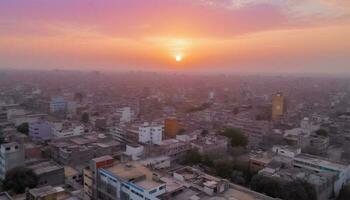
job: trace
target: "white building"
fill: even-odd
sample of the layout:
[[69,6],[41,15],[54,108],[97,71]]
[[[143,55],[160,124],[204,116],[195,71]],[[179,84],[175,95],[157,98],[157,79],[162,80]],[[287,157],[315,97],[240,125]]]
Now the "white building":
[[76,136],[83,135],[84,133],[84,127],[81,125],[76,126],[64,127],[62,123],[54,123],[53,133],[54,137],[60,138]]
[[50,112],[57,112],[66,111],[67,105],[67,103],[63,97],[59,96],[55,97],[54,96],[51,100],[50,105]]
[[166,185],[164,182],[153,179],[153,172],[144,166],[139,163],[130,163],[126,164],[120,164],[107,168],[99,168],[97,174],[98,179],[97,181],[97,193],[102,197],[98,199],[106,199],[103,197],[113,200],[123,199],[142,200],[159,200],[159,196],[166,193]]
[[162,125],[150,125],[150,124],[146,122],[140,127],[139,128],[139,133],[138,131],[139,141],[140,143],[159,144],[162,142],[162,138],[164,130],[164,126]]
[[273,153],[278,154],[276,155],[284,156],[289,158],[293,158],[301,153],[301,148],[295,148],[288,146],[284,146],[275,145],[272,149]]
[[7,143],[1,144],[0,149],[0,179],[3,180],[5,179],[6,172],[16,167],[23,166],[24,164],[25,157],[24,150],[23,146],[17,143],[17,142],[13,142],[11,143]]
[[117,109],[116,114],[117,115],[120,117],[120,121],[121,123],[125,123],[129,122],[133,119],[134,113],[130,107],[124,107]]
[[124,154],[131,157],[131,159],[135,161],[136,160],[138,160],[143,156],[144,152],[144,147],[142,145],[138,146],[136,146],[126,145],[126,150]]

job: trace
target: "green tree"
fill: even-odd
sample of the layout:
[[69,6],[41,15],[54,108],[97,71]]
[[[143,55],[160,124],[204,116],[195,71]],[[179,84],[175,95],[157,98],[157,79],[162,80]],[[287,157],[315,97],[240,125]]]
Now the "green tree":
[[17,131],[24,134],[28,135],[29,131],[29,125],[26,121],[25,123],[23,123],[17,127]]
[[231,161],[225,160],[223,161],[217,161],[219,162],[215,163],[215,167],[214,165],[216,175],[223,178],[230,179],[232,176],[233,169],[233,165]]
[[33,188],[37,186],[38,182],[38,178],[36,174],[30,169],[23,167],[18,167],[10,170],[6,173],[5,179],[3,183],[3,186],[5,190],[12,190],[16,193],[24,193],[26,188]]
[[324,129],[320,129],[316,131],[316,134],[322,136],[327,137],[328,136],[328,132]]
[[221,131],[221,135],[228,137],[231,141],[231,146],[234,147],[244,147],[248,144],[248,140],[246,136],[238,129],[234,128],[226,128],[225,130]]
[[202,159],[202,157],[198,151],[196,150],[192,150],[188,151],[186,155],[184,157],[183,164],[188,165],[193,165],[201,163]]
[[85,114],[84,112],[81,118],[81,121],[84,123],[88,123],[89,121],[89,114],[85,112]]
[[258,192],[263,193],[269,196],[276,198],[281,198],[283,193],[283,182],[276,178],[268,177],[261,175],[258,174],[254,176],[251,181],[251,189],[252,189]]
[[303,180],[299,180],[299,179],[287,183],[284,185],[283,194],[283,199],[288,200],[317,200],[317,195],[315,190],[314,187],[307,182]]

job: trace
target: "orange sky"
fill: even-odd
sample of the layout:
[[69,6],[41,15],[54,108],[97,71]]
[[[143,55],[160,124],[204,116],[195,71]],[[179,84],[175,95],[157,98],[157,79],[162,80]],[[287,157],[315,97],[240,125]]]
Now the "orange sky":
[[[253,72],[285,72],[350,73],[349,59],[350,51],[350,1],[346,0],[190,0],[151,0],[147,1],[121,0],[62,0],[58,1],[36,0],[2,0],[0,4],[0,68],[50,69],[59,68],[65,69],[126,70],[193,70],[221,72],[226,71]],[[177,55],[183,58],[181,62],[174,61]]]

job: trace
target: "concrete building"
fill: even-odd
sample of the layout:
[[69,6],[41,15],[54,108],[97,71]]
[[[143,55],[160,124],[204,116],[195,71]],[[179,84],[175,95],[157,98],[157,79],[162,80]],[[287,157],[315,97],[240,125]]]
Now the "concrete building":
[[70,138],[64,138],[57,140],[52,141],[50,144],[50,152],[51,158],[60,164],[65,165],[75,166],[82,165],[87,165],[91,159],[102,156],[106,155],[110,155],[114,156],[117,155],[121,155],[124,150],[124,146],[118,142],[113,140],[111,137],[107,137],[102,134],[96,135],[92,134],[88,134],[88,135]]
[[314,156],[307,154],[300,154],[295,157],[294,156],[293,165],[294,167],[299,168],[310,170],[320,173],[325,172],[331,172],[336,174],[336,178],[333,189],[335,194],[338,195],[343,185],[349,180],[350,176],[350,167],[347,165],[342,164],[329,161],[328,161],[321,157]]
[[250,147],[251,146],[256,146],[263,141],[264,136],[268,134],[270,130],[270,123],[267,121],[261,121],[253,120],[246,118],[236,118],[225,124],[229,127],[237,128],[237,129],[241,130],[243,134],[245,134],[248,138]]
[[200,154],[205,155],[213,156],[222,155],[226,154],[228,150],[229,142],[230,142],[228,138],[223,136],[217,135],[207,135],[209,136],[201,137],[200,137],[196,140],[191,142],[191,144],[192,148],[197,149]]
[[150,155],[147,155],[153,157],[162,156],[167,156],[171,158],[171,162],[176,162],[180,161],[183,157],[191,148],[191,144],[186,142],[184,142],[174,139],[167,139],[169,140],[164,140],[158,145],[151,146],[149,151],[146,152]]
[[139,128],[139,133],[138,131],[139,141],[140,143],[151,144],[160,144],[163,138],[164,125],[150,125],[150,124],[146,122],[141,126]]
[[35,139],[39,139],[46,140],[50,139],[54,137],[53,130],[53,126],[51,123],[43,121],[39,121],[37,122],[29,123],[29,136]]
[[141,159],[141,158],[144,154],[144,146],[140,145],[126,145],[126,151],[124,153],[125,155],[130,157],[131,160],[137,160]]
[[0,149],[0,178],[1,180],[5,179],[6,172],[16,167],[23,166],[24,166],[24,162],[25,156],[24,149],[23,145],[20,144],[16,142],[10,142],[12,143],[7,143],[1,144]]
[[310,184],[315,190],[317,196],[317,200],[327,200],[331,198],[333,194],[333,186],[335,178],[335,174],[330,172],[331,173],[319,173],[312,171],[303,169],[293,168],[282,168],[275,171],[273,171],[263,170],[258,173],[261,175],[268,176],[281,179],[282,180],[286,182],[290,182],[296,180],[303,180]]
[[122,199],[145,200],[143,199],[152,200],[157,200],[160,195],[166,193],[166,186],[164,182],[157,180],[153,178],[153,172],[139,163],[129,163],[125,164],[118,164],[108,168],[99,168],[97,174],[97,200],[105,200],[109,199],[113,200]]
[[165,136],[168,138],[175,138],[178,133],[180,129],[179,123],[178,122],[176,118],[167,118],[169,119],[165,119],[164,124],[164,128]]
[[130,107],[121,107],[123,108],[119,108],[116,110],[116,114],[119,118],[120,123],[126,123],[131,122],[134,116],[134,113]]
[[104,168],[113,166],[114,160],[112,156],[107,155],[101,157],[95,158],[90,161],[89,167],[84,169],[83,172],[83,180],[84,188],[83,186],[84,195],[83,193],[84,199],[90,200],[93,199],[96,199],[96,188],[97,170],[100,168]]
[[278,93],[272,96],[272,119],[275,120],[276,120],[282,117],[285,111],[285,99],[282,93]]
[[53,129],[53,133],[52,133],[54,137],[59,138],[71,137],[75,136],[79,136],[84,134],[84,128],[82,125],[78,125],[62,123],[54,123]]
[[47,199],[53,200],[68,199],[71,195],[61,187],[59,186],[55,187],[49,186],[42,186],[44,187],[30,189],[26,191],[26,196],[25,200],[49,200]]
[[50,103],[50,112],[54,113],[57,112],[65,112],[67,108],[67,103],[63,97],[62,96],[58,96],[56,97],[52,97]]
[[38,184],[38,186],[56,186],[61,185],[65,183],[64,168],[56,163],[52,161],[42,161],[40,162],[35,162],[29,165],[26,166],[31,169],[32,169],[39,179]]

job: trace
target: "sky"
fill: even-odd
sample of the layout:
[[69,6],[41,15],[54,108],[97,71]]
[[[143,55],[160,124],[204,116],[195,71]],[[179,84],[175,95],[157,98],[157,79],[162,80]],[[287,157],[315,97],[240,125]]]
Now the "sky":
[[13,69],[54,69],[107,70],[167,70],[225,72],[282,73],[350,73],[350,0],[345,0],[0,0],[0,68]]

